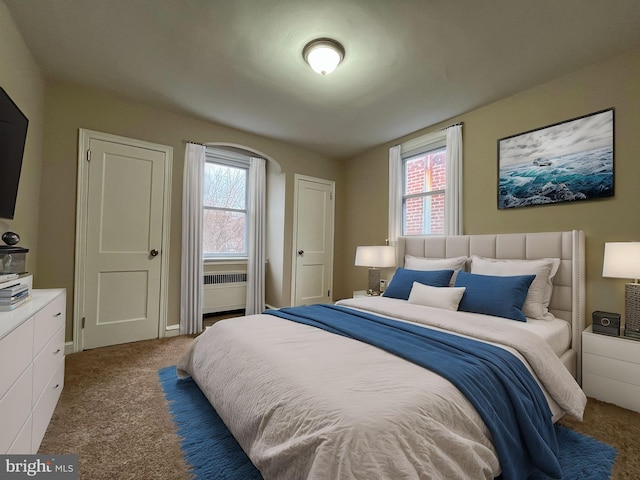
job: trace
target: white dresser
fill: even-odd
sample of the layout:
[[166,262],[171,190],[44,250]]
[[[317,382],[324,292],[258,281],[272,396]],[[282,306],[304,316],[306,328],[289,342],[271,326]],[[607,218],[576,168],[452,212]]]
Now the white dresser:
[[62,289],[32,290],[32,301],[10,312],[0,312],[0,426],[0,454],[12,453],[19,454],[37,453],[62,390],[64,382],[64,356],[66,291]]
[[629,409],[640,412],[640,341],[630,339],[623,337],[614,337],[593,333],[591,325],[582,334],[582,384],[584,392],[588,396]]

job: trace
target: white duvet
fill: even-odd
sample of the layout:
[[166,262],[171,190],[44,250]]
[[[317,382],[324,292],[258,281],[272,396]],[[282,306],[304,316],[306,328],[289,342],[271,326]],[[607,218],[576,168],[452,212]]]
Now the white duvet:
[[[267,315],[254,315],[220,321],[197,338],[178,363],[178,373],[191,375],[266,480],[413,479],[492,479],[500,474],[500,467],[488,430],[474,408],[451,383],[438,375],[372,346],[315,328]],[[506,346],[526,361],[547,394],[565,412],[581,420],[586,402],[583,392],[552,350],[541,338],[494,317],[422,307],[390,298],[354,298],[340,304],[450,330]]]

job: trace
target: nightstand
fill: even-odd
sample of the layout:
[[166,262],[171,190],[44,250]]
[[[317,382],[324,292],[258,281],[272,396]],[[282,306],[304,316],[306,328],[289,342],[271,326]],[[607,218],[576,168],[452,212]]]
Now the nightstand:
[[616,337],[593,333],[590,325],[582,334],[582,387],[587,396],[618,405],[622,407],[640,412],[640,341],[632,340],[622,337]]
[[365,290],[359,290],[357,291],[353,291],[353,298],[361,297],[365,297],[368,296],[367,291]]

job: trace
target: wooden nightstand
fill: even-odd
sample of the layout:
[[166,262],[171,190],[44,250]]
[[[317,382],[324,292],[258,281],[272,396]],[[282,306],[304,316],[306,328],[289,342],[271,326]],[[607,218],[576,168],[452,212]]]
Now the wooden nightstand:
[[582,387],[587,396],[618,405],[622,407],[640,412],[640,341],[632,340],[622,337],[614,337],[593,333],[590,325],[582,334]]

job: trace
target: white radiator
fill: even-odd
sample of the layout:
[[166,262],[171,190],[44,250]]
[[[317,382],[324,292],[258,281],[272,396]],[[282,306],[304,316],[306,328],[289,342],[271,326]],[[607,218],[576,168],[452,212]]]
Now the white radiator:
[[204,274],[203,303],[203,314],[245,309],[246,305],[246,284],[247,276],[246,272],[217,272]]

